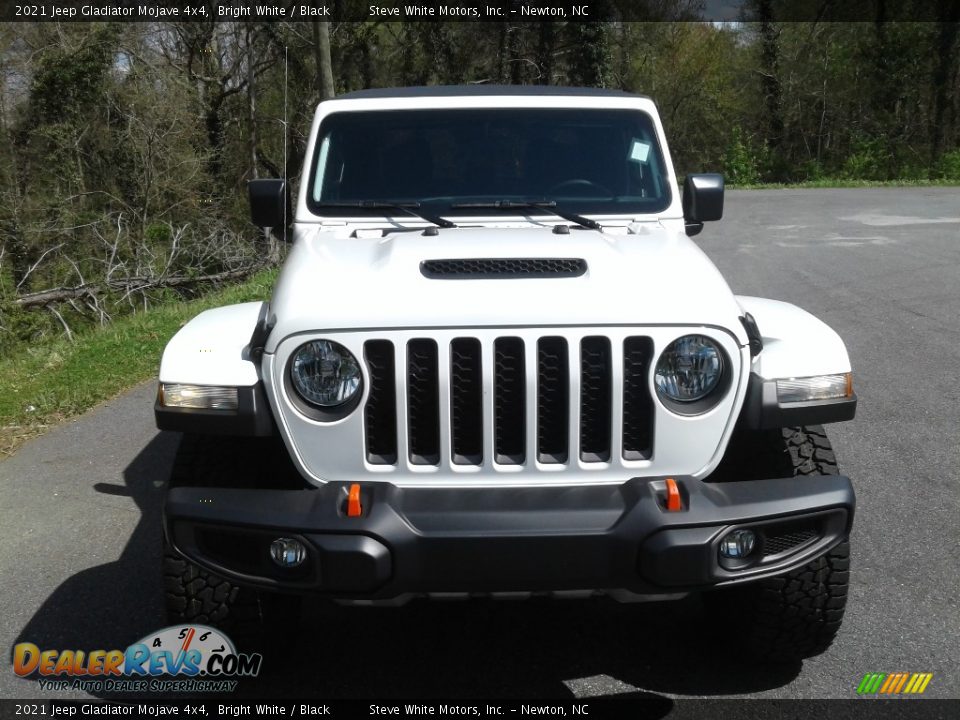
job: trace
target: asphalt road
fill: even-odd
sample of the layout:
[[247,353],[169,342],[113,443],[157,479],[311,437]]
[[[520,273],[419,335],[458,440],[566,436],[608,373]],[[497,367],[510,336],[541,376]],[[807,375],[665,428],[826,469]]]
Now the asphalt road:
[[[960,188],[882,189],[730,192],[725,221],[710,225],[697,239],[739,293],[790,300],[824,319],[844,337],[852,357],[860,403],[857,421],[828,428],[842,465],[857,487],[858,511],[853,540],[853,585],[844,626],[836,644],[824,655],[790,667],[751,668],[711,637],[696,601],[621,607],[611,602],[416,603],[401,609],[307,611],[300,632],[283,639],[284,653],[266,664],[260,678],[243,682],[241,695],[277,697],[591,697],[635,693],[673,697],[851,698],[864,672],[933,671],[927,697],[960,698],[960,552],[960,382]],[[159,574],[159,506],[178,436],[154,430],[151,408],[154,385],[149,383],[29,443],[0,466],[0,646],[28,640],[43,648],[119,649],[164,625]],[[52,697],[33,680],[14,677],[8,650],[0,667],[0,698]]]

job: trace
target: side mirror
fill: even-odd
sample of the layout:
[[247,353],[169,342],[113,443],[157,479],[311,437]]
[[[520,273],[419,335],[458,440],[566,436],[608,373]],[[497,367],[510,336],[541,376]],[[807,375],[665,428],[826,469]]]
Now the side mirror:
[[289,197],[286,181],[282,179],[257,179],[248,181],[248,189],[252,224],[262,228],[283,228],[291,218],[290,211]]
[[687,236],[694,236],[702,230],[704,222],[722,219],[724,199],[724,180],[721,174],[694,174],[686,176],[683,188],[683,197],[682,202]]

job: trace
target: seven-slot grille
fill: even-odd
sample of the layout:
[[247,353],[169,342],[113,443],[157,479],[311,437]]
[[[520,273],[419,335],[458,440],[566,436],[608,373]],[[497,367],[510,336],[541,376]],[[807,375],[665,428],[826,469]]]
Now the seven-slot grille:
[[[459,337],[439,345],[434,339],[412,339],[408,341],[368,340],[363,349],[370,380],[370,391],[364,411],[366,458],[373,465],[393,465],[405,456],[411,465],[439,465],[442,460],[456,466],[516,466],[540,464],[565,465],[577,458],[583,463],[605,463],[618,451],[624,460],[646,460],[652,456],[654,407],[648,380],[654,345],[649,337],[628,337],[623,340],[621,368],[613,368],[610,338],[592,335],[575,340],[549,335],[534,339],[506,336],[484,341],[473,337]],[[623,423],[613,423],[614,411],[619,411]],[[622,398],[622,408],[613,408],[614,398]],[[485,411],[485,387],[492,395]],[[622,382],[622,392],[614,392],[613,383]],[[440,388],[441,377],[447,378],[448,388]],[[618,438],[613,437],[614,427],[621,428]],[[407,447],[397,447],[403,437]],[[397,382],[406,383],[399,393]]]

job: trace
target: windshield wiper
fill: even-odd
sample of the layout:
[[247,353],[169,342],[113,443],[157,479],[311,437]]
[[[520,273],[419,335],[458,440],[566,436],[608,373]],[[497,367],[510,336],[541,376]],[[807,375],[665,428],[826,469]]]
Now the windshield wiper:
[[581,226],[596,230],[602,230],[602,226],[598,222],[580,215],[557,208],[556,201],[543,200],[539,201],[527,201],[499,200],[491,202],[459,203],[451,205],[451,209],[543,209],[557,216]]
[[457,224],[445,219],[417,211],[422,205],[418,202],[400,202],[365,200],[359,201],[313,203],[315,208],[344,208],[400,210],[443,228],[454,228]]

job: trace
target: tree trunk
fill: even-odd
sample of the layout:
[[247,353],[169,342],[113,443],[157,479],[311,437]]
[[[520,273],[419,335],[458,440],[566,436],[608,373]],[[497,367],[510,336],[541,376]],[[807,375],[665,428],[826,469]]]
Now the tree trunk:
[[256,55],[254,51],[250,28],[246,26],[247,78],[248,122],[250,164],[250,178],[255,179],[259,178],[258,167],[258,133],[256,117],[256,96],[254,67]]
[[197,276],[139,277],[134,277],[115,280],[103,285],[93,283],[72,287],[61,287],[20,295],[13,301],[16,306],[23,308],[41,307],[84,297],[95,297],[101,295],[109,289],[137,292],[166,288],[187,287],[205,283],[217,283],[244,279],[266,266],[262,261],[248,267]]
[[504,22],[500,22],[498,28],[498,38],[497,71],[497,82],[506,85],[509,60],[508,56],[509,52],[508,37],[510,30],[510,23]]
[[596,22],[575,22],[567,24],[568,40],[578,50],[571,57],[567,71],[568,80],[571,85],[589,87],[606,87],[610,69],[610,57],[607,24]]
[[542,85],[552,85],[554,62],[554,56],[556,45],[556,30],[554,21],[546,20],[539,23],[539,34],[537,52],[537,64],[540,76],[537,82]]
[[767,141],[772,148],[778,147],[783,139],[784,124],[782,112],[782,90],[779,77],[779,30],[774,21],[772,0],[760,0],[758,6],[761,40],[761,84],[767,115]]
[[958,89],[950,81],[957,73],[957,41],[960,28],[960,2],[954,1],[949,8],[945,3],[941,7],[941,21],[939,25],[938,59],[933,74],[933,86],[935,90],[931,138],[931,165],[936,164],[946,147],[945,138],[954,135],[956,118],[953,112]]
[[331,54],[329,31],[329,22],[313,21],[314,44],[316,64],[316,84],[321,102],[335,97],[335,91],[333,78]]
[[25,240],[21,229],[16,217],[11,212],[10,216],[0,221],[0,232],[3,236],[3,241],[0,245],[8,252],[12,279],[15,286],[25,285],[22,289],[29,290],[30,285],[29,280],[25,282],[31,266],[36,259],[37,254],[35,250],[29,247]]
[[223,131],[222,120],[220,116],[220,107],[219,103],[207,108],[205,120],[208,141],[210,146],[211,152],[209,160],[209,167],[210,173],[215,182],[219,181],[222,167],[223,135]]

